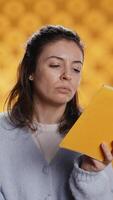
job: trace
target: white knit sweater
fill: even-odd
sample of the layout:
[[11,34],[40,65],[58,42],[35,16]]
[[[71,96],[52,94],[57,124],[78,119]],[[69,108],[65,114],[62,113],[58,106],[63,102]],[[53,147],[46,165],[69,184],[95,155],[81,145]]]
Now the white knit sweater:
[[[34,136],[31,135],[31,131],[26,128],[13,128],[7,121],[3,112],[0,116],[0,200],[102,200],[113,200],[113,171],[111,165],[110,165],[104,170],[98,173],[88,172],[83,170],[78,167],[78,156],[81,154],[63,149],[58,149],[58,143],[60,142],[61,138],[59,134],[57,136],[57,125],[41,125],[38,130],[40,135],[44,136],[46,131],[47,138],[44,137],[44,141],[40,136],[42,143],[43,148],[44,146],[45,158],[33,138]],[[46,153],[46,150],[50,147],[51,150]],[[57,147],[54,149],[54,145]]]

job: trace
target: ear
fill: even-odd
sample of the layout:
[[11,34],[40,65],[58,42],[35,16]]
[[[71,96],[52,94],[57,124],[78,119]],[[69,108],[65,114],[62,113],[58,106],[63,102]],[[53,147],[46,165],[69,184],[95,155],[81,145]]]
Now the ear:
[[28,79],[31,81],[33,81],[34,80],[33,75],[30,75]]

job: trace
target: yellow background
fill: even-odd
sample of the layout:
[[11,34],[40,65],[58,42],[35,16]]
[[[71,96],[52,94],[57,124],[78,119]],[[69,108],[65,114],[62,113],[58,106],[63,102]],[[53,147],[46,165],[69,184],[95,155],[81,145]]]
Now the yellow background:
[[16,78],[16,72],[18,64],[23,55],[25,42],[29,36],[43,25],[50,24],[58,24],[63,25],[74,30],[78,32],[85,44],[85,60],[81,85],[79,91],[79,97],[81,105],[85,107],[89,102],[92,97],[101,85],[106,84],[113,86],[113,64],[112,60],[113,56],[113,21],[112,23],[113,15],[113,0],[102,0],[98,1],[92,0],[30,0],[10,0],[8,1],[0,0],[0,111],[4,110],[3,109],[3,103],[8,93],[12,87],[15,82]]

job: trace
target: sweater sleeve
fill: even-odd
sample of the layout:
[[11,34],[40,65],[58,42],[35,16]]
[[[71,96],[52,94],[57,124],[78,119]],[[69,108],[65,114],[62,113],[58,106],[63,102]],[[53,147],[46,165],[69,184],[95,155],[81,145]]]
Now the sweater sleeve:
[[[75,200],[101,200],[99,199],[106,200],[113,200],[113,191],[112,189],[113,185],[110,184],[110,180],[106,172],[106,170],[103,170],[99,172],[89,172],[84,170],[80,168],[79,167],[78,162],[79,164],[79,160],[76,160],[74,164],[74,167],[69,180],[69,183],[72,194]],[[111,175],[113,176],[113,174]],[[111,178],[113,179],[113,177]]]

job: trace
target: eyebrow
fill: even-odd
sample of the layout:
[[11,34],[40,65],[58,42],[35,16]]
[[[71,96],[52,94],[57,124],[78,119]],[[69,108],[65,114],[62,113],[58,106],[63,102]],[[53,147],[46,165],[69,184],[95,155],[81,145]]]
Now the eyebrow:
[[[63,61],[65,60],[61,57],[57,56],[50,56],[45,59],[47,60],[51,58],[56,58]],[[77,63],[83,64],[83,62],[79,60],[76,60],[72,62]]]

